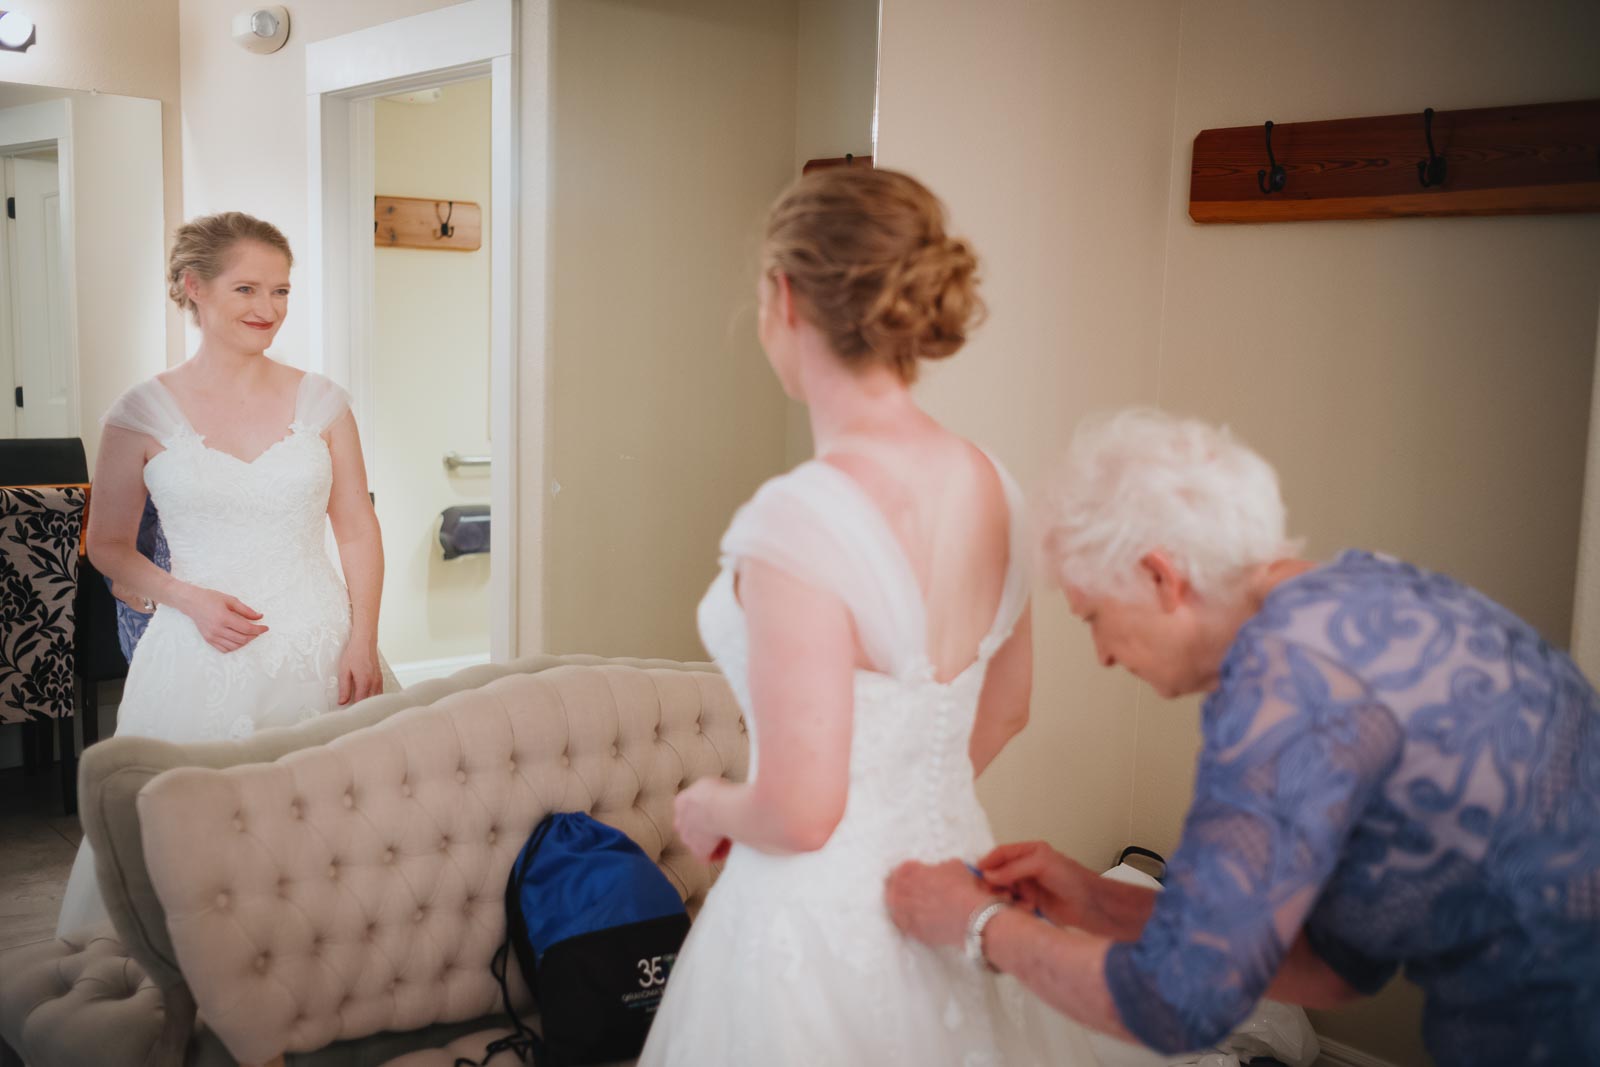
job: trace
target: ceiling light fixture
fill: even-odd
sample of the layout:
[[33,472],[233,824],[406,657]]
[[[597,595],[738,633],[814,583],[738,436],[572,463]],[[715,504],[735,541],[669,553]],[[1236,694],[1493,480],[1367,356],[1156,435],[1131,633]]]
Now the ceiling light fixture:
[[30,18],[16,11],[0,11],[0,50],[24,52],[37,42],[36,27]]
[[280,5],[251,10],[234,16],[231,26],[231,35],[236,43],[250,52],[261,54],[270,54],[282,48],[290,33],[290,16],[286,8]]

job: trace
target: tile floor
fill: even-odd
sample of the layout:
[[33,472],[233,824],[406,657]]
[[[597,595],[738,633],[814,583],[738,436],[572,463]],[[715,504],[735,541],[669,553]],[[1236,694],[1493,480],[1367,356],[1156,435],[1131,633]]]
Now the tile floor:
[[0,950],[53,937],[61,895],[83,833],[77,817],[62,814],[58,769],[52,765],[30,776],[18,767],[0,771]]

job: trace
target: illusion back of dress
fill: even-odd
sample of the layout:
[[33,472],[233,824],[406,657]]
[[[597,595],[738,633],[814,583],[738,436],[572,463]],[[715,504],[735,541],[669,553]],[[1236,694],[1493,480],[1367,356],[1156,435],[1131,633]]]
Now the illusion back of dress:
[[996,463],[1010,508],[1009,560],[998,611],[970,666],[949,681],[938,681],[926,651],[928,628],[922,593],[902,546],[872,499],[844,471],[815,460],[767,483],[736,516],[722,542],[723,568],[699,607],[701,637],[729,681],[751,725],[751,779],[760,775],[760,739],[750,703],[748,633],[734,585],[739,561],[760,560],[844,601],[872,670],[856,671],[846,812],[825,845],[816,851],[775,856],[735,844],[678,961],[641,1063],[645,1067],[707,1063],[810,1064],[814,1063],[1023,1064],[1077,1065],[1095,1062],[1080,1028],[1052,1014],[1012,981],[983,973],[957,954],[909,942],[891,924],[883,900],[885,877],[902,861],[975,860],[994,843],[976,795],[968,746],[989,661],[1011,634],[1029,595],[1020,492]]

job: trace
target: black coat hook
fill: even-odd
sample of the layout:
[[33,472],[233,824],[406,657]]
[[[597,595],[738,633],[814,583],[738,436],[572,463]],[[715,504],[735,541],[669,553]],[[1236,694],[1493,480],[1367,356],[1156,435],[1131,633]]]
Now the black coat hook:
[[455,228],[451,223],[453,216],[453,201],[449,201],[447,212],[441,216],[437,202],[435,202],[435,209],[436,217],[440,222],[439,232],[434,239],[449,238],[454,236]]
[[1426,109],[1423,114],[1425,135],[1428,152],[1428,159],[1418,162],[1417,167],[1420,184],[1425,188],[1444,185],[1447,172],[1447,160],[1435,151],[1432,135],[1432,123],[1434,112],[1431,107]]
[[1286,184],[1286,170],[1282,165],[1276,162],[1272,147],[1272,132],[1274,123],[1268,119],[1264,127],[1266,149],[1269,160],[1269,170],[1258,170],[1258,185],[1262,193],[1268,195],[1282,191]]

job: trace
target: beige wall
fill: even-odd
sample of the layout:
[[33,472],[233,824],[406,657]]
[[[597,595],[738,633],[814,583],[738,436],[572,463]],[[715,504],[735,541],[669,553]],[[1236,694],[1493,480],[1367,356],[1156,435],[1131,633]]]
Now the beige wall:
[[[876,102],[878,0],[803,0],[798,5],[796,84],[796,146],[794,176],[798,176],[807,160],[847,155],[871,156]],[[787,435],[784,466],[791,467],[813,456],[813,447],[807,413],[800,403],[787,403]]]
[[[992,445],[1024,477],[1034,476],[1084,412],[1131,403],[1154,403],[1228,422],[1281,467],[1294,525],[1320,554],[1351,544],[1383,548],[1457,574],[1507,603],[1560,643],[1568,638],[1600,275],[1600,221],[1591,216],[1196,227],[1185,216],[1189,144],[1202,127],[1588,97],[1600,93],[1600,8],[1576,1],[1514,7],[1491,3],[1283,5],[1237,2],[989,6],[884,0],[878,159],[929,179],[984,257],[993,317],[963,356],[930,377],[922,396],[945,421]],[[1094,668],[1085,636],[1053,594],[1041,597],[1034,723],[981,783],[1001,836],[1044,836],[1093,863],[1129,839],[1170,849],[1189,799],[1197,737],[1193,704],[1160,705],[1132,683]],[[1331,1036],[1403,1063],[1421,1063],[1414,995],[1402,990],[1317,1023]]]
[[703,657],[694,624],[695,607],[716,569],[718,539],[736,507],[785,462],[785,402],[756,341],[753,318],[756,241],[766,207],[792,177],[795,148],[796,17],[794,0],[560,0],[553,5],[551,52],[552,145],[550,167],[548,477],[543,604],[547,647],[553,651]]
[[[1574,611],[1572,653],[1580,668],[1592,679],[1600,679],[1600,370],[1597,370],[1590,410],[1589,440]],[[1595,366],[1600,369],[1600,328],[1596,329]]]
[[[1184,4],[1179,59],[1158,401],[1229,425],[1277,465],[1294,527],[1317,558],[1351,545],[1380,549],[1456,576],[1498,599],[1559,645],[1569,641],[1600,284],[1600,218],[1595,215],[1283,224],[1242,227],[1196,226],[1187,218],[1187,177],[1193,137],[1203,128],[1285,121],[1586,98],[1600,95],[1600,8],[1583,0],[1527,5],[1439,0],[1401,5],[1371,0],[1331,6],[1209,1]],[[1161,849],[1174,843],[1191,788],[1196,736],[1194,702],[1171,704],[1140,694],[1133,834]],[[1422,1063],[1414,994],[1393,991],[1358,1013],[1317,1014],[1322,1032],[1401,1063]]]
[[418,661],[489,655],[488,554],[444,560],[438,541],[440,513],[448,506],[489,503],[488,468],[464,468],[452,474],[440,462],[444,453],[489,454],[490,112],[488,80],[447,85],[436,102],[411,104],[381,100],[375,104],[375,176],[378,195],[475,202],[481,209],[483,241],[479,250],[467,252],[382,247],[375,249],[372,440],[368,444],[377,511],[384,534],[386,565],[379,645],[397,669]]
[[[38,43],[24,53],[6,53],[0,61],[0,77],[3,81],[146,98],[160,101],[166,231],[170,232],[182,215],[178,20],[179,0],[53,0],[23,8],[37,24]],[[176,363],[183,358],[183,323],[175,307],[166,308],[167,362]],[[134,384],[144,368],[127,368],[119,378],[122,389]]]
[[[1157,2],[1108,5],[1089,0],[1043,4],[974,5],[960,0],[885,0],[882,14],[878,160],[926,180],[950,207],[954,230],[971,238],[979,252],[990,317],[961,355],[927,373],[919,395],[950,426],[991,447],[1026,485],[1034,484],[1080,417],[1095,410],[1154,398],[1160,325],[1154,295],[1160,291],[1178,28],[1174,7]],[[1097,668],[1085,633],[1068,615],[1059,595],[1037,596],[1037,659],[1033,723],[981,779],[980,792],[1002,837],[1045,837],[1090,863],[1108,865],[1129,838],[1134,729],[1132,681]]]

